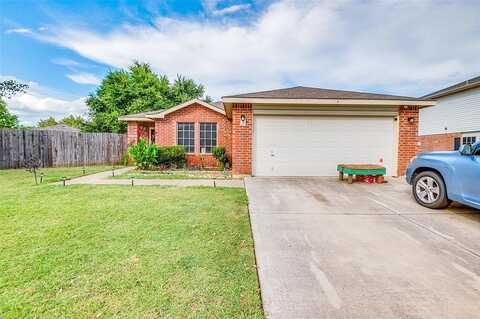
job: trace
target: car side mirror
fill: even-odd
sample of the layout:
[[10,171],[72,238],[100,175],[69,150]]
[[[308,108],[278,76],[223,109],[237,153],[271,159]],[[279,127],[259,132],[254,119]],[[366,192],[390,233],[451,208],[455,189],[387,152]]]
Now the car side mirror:
[[473,148],[471,144],[465,144],[461,146],[459,150],[462,155],[464,155],[468,156],[473,154]]

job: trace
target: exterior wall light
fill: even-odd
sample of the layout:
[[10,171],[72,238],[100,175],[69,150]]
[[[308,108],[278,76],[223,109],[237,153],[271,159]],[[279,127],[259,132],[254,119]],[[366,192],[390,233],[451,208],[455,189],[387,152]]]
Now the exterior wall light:
[[240,117],[240,126],[246,126],[247,122],[247,119],[245,115],[243,113]]
[[415,118],[413,117],[408,117],[408,122],[412,124],[415,122]]

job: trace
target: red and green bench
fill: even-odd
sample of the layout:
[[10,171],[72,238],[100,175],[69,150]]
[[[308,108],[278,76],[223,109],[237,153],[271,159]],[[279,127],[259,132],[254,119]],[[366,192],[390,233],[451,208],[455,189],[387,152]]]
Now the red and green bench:
[[353,184],[353,176],[375,176],[376,183],[383,183],[384,179],[384,175],[386,174],[386,170],[383,166],[372,164],[337,164],[337,170],[339,173],[339,180],[343,181],[345,175],[347,175],[347,180],[349,184]]

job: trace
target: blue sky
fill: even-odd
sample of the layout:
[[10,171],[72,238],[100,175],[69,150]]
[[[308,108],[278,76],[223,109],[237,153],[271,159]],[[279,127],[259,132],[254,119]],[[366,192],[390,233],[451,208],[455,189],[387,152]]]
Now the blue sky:
[[176,74],[183,74],[205,85],[207,94],[216,98],[230,94],[298,85],[420,96],[438,88],[479,75],[480,35],[480,1],[351,1],[267,0],[129,1],[42,1],[2,0],[0,4],[0,79],[14,78],[30,84],[29,92],[8,101],[9,108],[18,115],[24,124],[32,124],[51,115],[58,118],[71,114],[86,114],[85,97],[94,90],[108,70],[127,67],[135,59],[150,63],[156,72],[174,78]]

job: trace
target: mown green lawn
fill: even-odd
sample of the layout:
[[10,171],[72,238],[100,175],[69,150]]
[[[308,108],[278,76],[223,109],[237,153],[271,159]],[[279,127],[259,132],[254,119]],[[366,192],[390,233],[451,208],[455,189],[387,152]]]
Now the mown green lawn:
[[[23,170],[0,171],[0,318],[252,318],[263,318],[259,295],[247,209],[247,199],[244,190],[215,188],[184,188],[145,186],[85,185],[64,186],[47,184],[35,186],[31,175]],[[54,181],[63,176],[71,177],[82,174],[82,168],[48,169],[44,171],[48,181]]]

